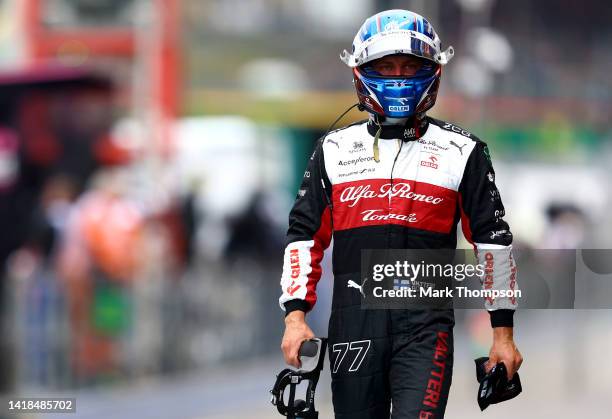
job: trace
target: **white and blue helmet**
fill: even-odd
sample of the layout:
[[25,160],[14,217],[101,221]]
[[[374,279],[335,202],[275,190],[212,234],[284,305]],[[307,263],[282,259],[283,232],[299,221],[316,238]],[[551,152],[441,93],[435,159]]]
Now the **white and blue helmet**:
[[[406,10],[388,10],[377,14],[367,19],[363,24],[354,39],[351,53],[344,51],[340,57],[353,71],[354,82],[359,101],[368,112],[382,117],[399,118],[406,118],[426,111],[432,107],[436,100],[441,74],[441,67],[449,62],[454,54],[453,46],[442,51],[441,41],[430,23],[420,15]],[[408,54],[424,58],[426,63],[414,76],[407,77],[393,76],[382,76],[367,65],[371,61],[393,54]]]

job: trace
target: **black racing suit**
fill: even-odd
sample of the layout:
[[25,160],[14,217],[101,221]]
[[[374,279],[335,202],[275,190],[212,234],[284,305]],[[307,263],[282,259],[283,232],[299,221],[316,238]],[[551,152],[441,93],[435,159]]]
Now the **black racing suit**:
[[[349,281],[360,284],[360,250],[365,249],[420,249],[455,248],[457,223],[460,219],[465,236],[474,246],[480,259],[483,249],[497,249],[492,288],[502,288],[515,279],[511,250],[512,234],[503,218],[504,210],[494,179],[494,173],[486,145],[470,133],[454,125],[427,117],[417,128],[405,126],[383,126],[379,144],[379,163],[373,158],[374,136],[378,127],[371,122],[357,123],[330,133],[319,141],[310,160],[290,216],[283,270],[281,306],[288,313],[295,310],[310,311],[316,302],[316,284],[321,275],[320,263],[325,249],[334,239],[333,254],[334,293],[329,329],[329,350],[332,379],[333,402],[336,418],[389,418],[418,418],[443,417],[452,378],[454,314],[452,310],[362,310],[360,290],[347,286]],[[515,302],[499,298],[484,305],[490,313],[492,326],[512,326]]]

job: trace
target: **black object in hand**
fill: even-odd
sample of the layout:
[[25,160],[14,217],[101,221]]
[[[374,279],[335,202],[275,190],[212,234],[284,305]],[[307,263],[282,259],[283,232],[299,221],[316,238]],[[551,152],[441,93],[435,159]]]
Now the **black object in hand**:
[[476,379],[480,383],[477,400],[481,411],[487,408],[490,404],[494,404],[509,400],[515,397],[523,391],[518,372],[514,374],[511,380],[508,380],[506,366],[502,362],[498,363],[487,373],[485,366],[489,358],[485,357],[475,359],[476,367]]
[[[285,369],[278,374],[273,389],[269,392],[272,394],[271,403],[276,406],[280,414],[287,417],[287,419],[318,419],[318,413],[315,409],[314,401],[316,387],[323,365],[327,343],[327,338],[316,338],[303,342],[299,351],[301,363],[301,368],[297,370],[291,369]],[[307,381],[308,385],[306,393],[306,400],[296,399],[296,387],[303,381]],[[289,396],[286,405],[284,399],[284,390],[289,385]]]

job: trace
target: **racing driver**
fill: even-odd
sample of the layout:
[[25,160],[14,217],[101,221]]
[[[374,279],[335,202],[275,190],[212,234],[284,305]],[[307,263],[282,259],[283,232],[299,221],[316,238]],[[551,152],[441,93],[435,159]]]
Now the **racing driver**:
[[[442,50],[440,39],[431,24],[422,16],[406,10],[390,10],[376,14],[365,21],[354,38],[351,54],[346,51],[340,57],[351,69],[360,107],[369,113],[369,119],[328,133],[318,143],[311,157],[290,216],[281,282],[282,292],[279,302],[286,315],[282,350],[287,363],[299,368],[298,350],[302,342],[314,336],[304,317],[314,306],[324,250],[334,238],[333,259],[334,289],[328,339],[335,417],[345,419],[380,418],[440,418],[444,416],[452,376],[454,315],[452,310],[361,310],[360,254],[362,249],[419,249],[456,248],[457,225],[460,219],[465,237],[474,247],[480,263],[489,262],[490,271],[484,286],[505,290],[516,287],[515,268],[511,252],[512,235],[504,218],[504,208],[494,181],[495,176],[486,144],[469,132],[453,124],[429,117],[425,114],[435,103],[443,66],[454,56],[453,47]],[[489,369],[498,362],[505,363],[510,377],[521,366],[522,358],[513,340],[513,316],[517,301],[505,297],[485,301],[494,336],[489,355]]]

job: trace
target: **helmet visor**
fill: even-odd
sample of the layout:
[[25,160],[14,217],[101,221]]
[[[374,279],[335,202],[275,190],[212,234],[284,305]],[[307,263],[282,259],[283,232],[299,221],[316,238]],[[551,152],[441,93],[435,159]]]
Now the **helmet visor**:
[[[405,62],[398,62],[399,70],[397,67],[392,69],[385,68],[385,64],[384,57],[373,60],[359,67],[359,70],[368,77],[372,78],[391,79],[421,77],[430,77],[435,73],[439,66],[439,65],[430,60],[421,58],[421,57]],[[406,54],[393,54],[393,56],[400,56]],[[396,71],[400,74],[389,74],[391,73],[395,73]]]

